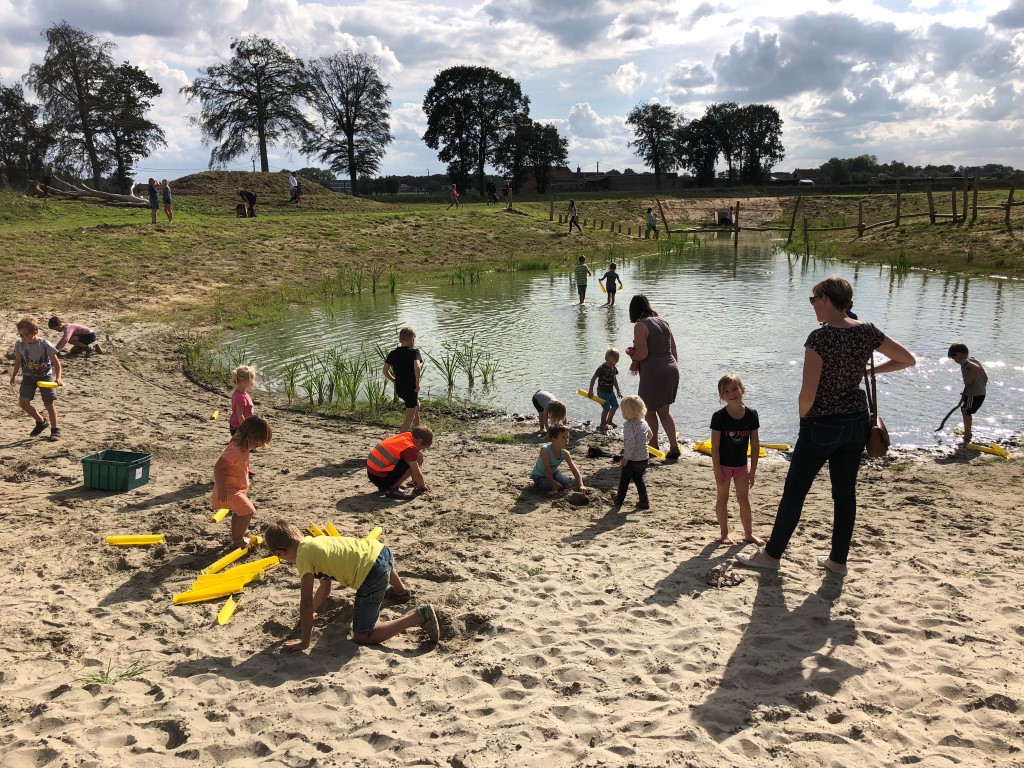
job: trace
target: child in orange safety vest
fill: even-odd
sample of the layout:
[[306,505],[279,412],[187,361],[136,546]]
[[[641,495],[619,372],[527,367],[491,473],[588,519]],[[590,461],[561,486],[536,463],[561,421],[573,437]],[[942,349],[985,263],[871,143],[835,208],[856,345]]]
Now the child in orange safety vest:
[[[383,440],[374,447],[367,459],[367,475],[369,480],[389,498],[408,499],[416,492],[428,490],[421,472],[421,466],[424,460],[423,451],[432,446],[433,432],[427,427],[415,427],[409,432],[404,432]],[[414,484],[413,491],[406,490],[401,487],[411,477]]]

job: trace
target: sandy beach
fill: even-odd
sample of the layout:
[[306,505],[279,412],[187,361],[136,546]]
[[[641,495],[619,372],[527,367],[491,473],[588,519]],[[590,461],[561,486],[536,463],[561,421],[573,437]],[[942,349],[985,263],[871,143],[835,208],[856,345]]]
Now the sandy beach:
[[[257,411],[274,426],[274,442],[254,457],[255,530],[280,517],[301,526],[331,522],[344,534],[362,536],[378,525],[416,599],[438,607],[443,639],[436,647],[417,629],[378,647],[358,647],[349,638],[353,592],[337,589],[316,623],[313,646],[305,654],[281,655],[281,644],[297,635],[298,576],[285,564],[246,589],[229,624],[215,622],[223,600],[175,607],[170,599],[227,550],[227,524],[208,521],[213,464],[227,441],[228,392],[208,392],[185,379],[168,329],[139,323],[100,333],[104,354],[65,361],[61,441],[27,437],[31,424],[9,389],[0,417],[2,508],[0,583],[5,611],[0,655],[0,763],[6,768],[29,766],[645,766],[1024,766],[1024,540],[1020,520],[1024,463],[987,455],[943,453],[898,454],[864,463],[849,575],[844,580],[815,569],[815,556],[827,552],[832,503],[825,473],[817,480],[780,574],[745,571],[746,582],[726,589],[706,585],[705,574],[744,548],[719,545],[710,459],[685,449],[682,461],[648,471],[652,510],[614,512],[609,501],[620,472],[608,459],[586,459],[590,444],[614,450],[619,443],[590,429],[574,430],[572,450],[594,495],[543,496],[529,487],[528,475],[540,444],[534,420],[487,420],[438,434],[424,469],[431,491],[407,503],[383,499],[365,479],[365,457],[383,430],[286,410],[257,392]],[[152,453],[148,484],[122,494],[84,489],[81,458],[107,448]],[[775,452],[761,462],[752,498],[757,533],[768,535],[788,464]],[[164,533],[164,545],[125,549],[103,545],[106,534]],[[148,669],[111,685],[80,680],[109,668],[116,674],[135,663]],[[12,348],[17,310],[0,317],[3,350]],[[481,435],[523,435],[511,445],[483,441]],[[574,426],[595,415],[569,405]],[[385,604],[385,619],[406,610]]]

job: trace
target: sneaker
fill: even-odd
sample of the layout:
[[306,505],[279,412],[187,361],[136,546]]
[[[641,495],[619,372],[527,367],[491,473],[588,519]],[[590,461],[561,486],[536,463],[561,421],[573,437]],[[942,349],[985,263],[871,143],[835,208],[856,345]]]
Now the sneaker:
[[436,644],[439,640],[439,626],[436,612],[432,605],[427,604],[418,607],[417,610],[421,618],[421,627],[428,636],[431,641]]
[[95,343],[92,348],[93,353],[100,354],[102,353],[101,346],[97,343]]
[[61,432],[59,428],[52,428],[50,431],[49,441],[54,442],[60,438]]
[[93,353],[93,351],[91,347],[86,347],[84,353],[84,357],[87,358],[91,357]]
[[48,421],[44,418],[36,423],[36,424],[30,432],[30,436],[33,437],[37,436],[43,432],[48,425]]
[[411,499],[413,495],[410,491],[399,488],[397,489],[390,489],[386,491],[384,495],[388,498],[394,499],[405,500]]
[[396,604],[405,604],[411,602],[414,597],[413,591],[410,588],[403,591],[396,591],[390,585],[386,588],[385,597],[390,598]]

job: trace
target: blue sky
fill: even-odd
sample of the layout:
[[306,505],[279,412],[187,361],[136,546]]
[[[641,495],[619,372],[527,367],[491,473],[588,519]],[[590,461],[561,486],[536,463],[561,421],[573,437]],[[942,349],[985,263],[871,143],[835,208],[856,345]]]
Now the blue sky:
[[[653,100],[680,108],[687,119],[699,117],[710,102],[771,103],[783,117],[786,158],[777,168],[816,167],[831,158],[875,154],[881,162],[1024,165],[1024,0],[839,0],[835,2],[732,0],[717,3],[661,0],[488,0],[478,2],[389,0],[348,3],[285,0],[161,0],[155,3],[121,0],[0,0],[0,80],[10,85],[44,56],[43,29],[61,19],[117,44],[116,61],[127,60],[144,69],[165,89],[152,114],[167,132],[168,145],[138,166],[137,175],[174,178],[207,168],[209,152],[186,118],[198,110],[177,93],[203,66],[227,59],[231,38],[250,33],[272,37],[300,57],[311,58],[350,48],[379,56],[382,75],[391,85],[393,142],[381,167],[384,174],[441,173],[445,167],[420,139],[426,127],[421,102],[437,71],[458,64],[486,65],[518,80],[531,100],[532,118],[555,124],[569,140],[571,167],[643,169],[629,148],[625,115],[638,103]],[[312,163],[290,148],[271,148],[272,169],[301,167]],[[252,168],[246,157],[230,167]]]

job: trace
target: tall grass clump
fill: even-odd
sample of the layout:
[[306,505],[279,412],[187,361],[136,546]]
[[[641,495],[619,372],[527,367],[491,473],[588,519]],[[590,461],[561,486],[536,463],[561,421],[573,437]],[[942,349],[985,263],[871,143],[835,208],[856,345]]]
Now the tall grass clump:
[[462,342],[461,346],[457,351],[456,356],[458,368],[465,374],[470,388],[474,387],[476,374],[480,365],[482,354],[480,350],[475,344],[475,334],[467,341]]
[[368,376],[364,384],[364,391],[369,410],[374,415],[378,414],[384,410],[388,403],[388,381],[378,372]]
[[427,352],[428,358],[441,372],[445,379],[449,395],[455,387],[457,376],[461,366],[459,355],[457,351],[446,345],[443,352],[437,356]]
[[301,365],[300,361],[292,361],[282,365],[281,370],[281,375],[284,392],[287,398],[290,405],[297,393],[297,380]]
[[904,248],[901,248],[894,256],[891,256],[889,261],[891,269],[895,274],[903,276],[908,275],[910,268],[910,263],[908,259]]

